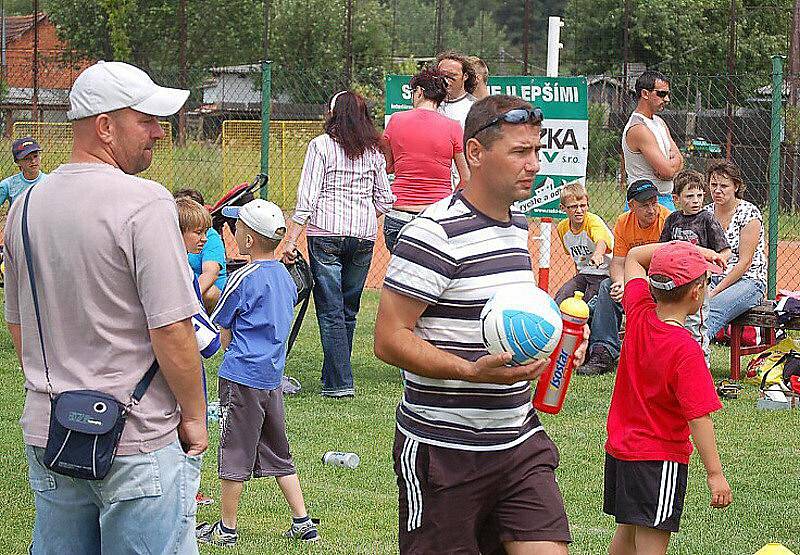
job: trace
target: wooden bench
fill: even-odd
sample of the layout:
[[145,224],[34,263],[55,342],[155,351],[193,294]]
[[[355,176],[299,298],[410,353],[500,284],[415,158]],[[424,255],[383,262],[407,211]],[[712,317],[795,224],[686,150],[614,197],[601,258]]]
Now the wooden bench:
[[[775,344],[775,328],[778,327],[777,317],[774,311],[775,301],[765,300],[759,305],[747,311],[736,318],[731,322],[730,357],[730,376],[732,380],[739,380],[741,373],[741,356],[756,354],[762,352]],[[762,343],[752,346],[742,346],[742,337],[744,326],[751,326],[761,328],[762,334]]]
[[[731,322],[731,339],[730,343],[731,357],[731,379],[739,381],[741,372],[740,361],[741,356],[759,353],[774,345],[776,341],[776,329],[791,330],[800,330],[800,318],[795,318],[784,324],[778,324],[776,315],[774,311],[775,301],[765,300],[759,305],[739,316]],[[742,335],[744,326],[752,326],[762,328],[762,343],[754,346],[742,346]]]

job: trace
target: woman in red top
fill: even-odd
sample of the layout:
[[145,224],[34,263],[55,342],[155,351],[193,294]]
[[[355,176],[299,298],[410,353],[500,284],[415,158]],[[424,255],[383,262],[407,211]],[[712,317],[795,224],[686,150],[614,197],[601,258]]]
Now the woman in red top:
[[384,236],[388,250],[393,251],[401,228],[430,205],[452,194],[451,167],[454,162],[462,183],[468,178],[469,173],[463,151],[463,132],[459,123],[438,113],[437,108],[447,95],[447,82],[445,76],[437,70],[425,69],[413,77],[409,84],[412,90],[412,110],[393,114],[384,133],[382,147],[387,163],[387,172],[396,174],[391,189],[397,199],[392,210],[387,213],[384,220]]

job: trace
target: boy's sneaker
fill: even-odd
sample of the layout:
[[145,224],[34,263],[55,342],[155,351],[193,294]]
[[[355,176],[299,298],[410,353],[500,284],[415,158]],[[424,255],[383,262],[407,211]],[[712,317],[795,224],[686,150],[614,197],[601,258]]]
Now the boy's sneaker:
[[611,372],[615,370],[615,360],[605,347],[596,344],[591,351],[586,362],[575,370],[576,375],[588,376],[599,375]]
[[223,531],[221,527],[221,521],[218,521],[212,525],[207,523],[202,523],[196,527],[196,538],[199,543],[204,543],[219,546],[234,546],[238,539],[238,533],[228,533]]
[[300,524],[293,523],[291,527],[284,533],[284,537],[298,540],[306,542],[315,542],[319,540],[320,536],[317,529],[316,524],[319,521],[315,519],[310,519]]

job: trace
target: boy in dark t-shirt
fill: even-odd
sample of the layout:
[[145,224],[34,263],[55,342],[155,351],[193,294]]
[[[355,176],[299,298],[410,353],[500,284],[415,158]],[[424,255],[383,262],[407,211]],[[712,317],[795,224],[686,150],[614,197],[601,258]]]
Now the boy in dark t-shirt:
[[[675,203],[678,209],[667,217],[659,242],[677,240],[686,241],[700,248],[701,253],[705,249],[718,253],[726,262],[731,253],[723,228],[712,213],[702,209],[706,193],[706,181],[700,172],[693,170],[683,170],[674,177],[674,193]],[[689,315],[686,320],[686,327],[702,347],[707,364],[710,364],[710,348],[706,325],[709,308],[707,295],[698,313]]]
[[625,260],[625,288],[622,302],[627,318],[627,328],[608,415],[604,485],[604,512],[615,517],[617,527],[609,551],[610,555],[634,553],[666,554],[671,532],[678,532],[688,478],[688,466],[693,440],[705,467],[712,508],[724,508],[732,502],[731,489],[722,471],[711,414],[722,407],[715,390],[712,377],[703,360],[701,349],[683,326],[685,318],[699,309],[709,281],[709,271],[721,271],[706,260],[721,261],[721,256],[709,252],[704,256],[699,249],[686,242],[674,241],[667,244],[650,244],[632,249]]

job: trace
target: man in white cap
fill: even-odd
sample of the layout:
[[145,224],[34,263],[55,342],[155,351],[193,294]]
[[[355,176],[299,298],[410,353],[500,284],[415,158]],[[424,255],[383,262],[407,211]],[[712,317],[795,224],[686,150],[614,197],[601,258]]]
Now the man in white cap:
[[[5,318],[25,375],[26,400],[21,422],[36,510],[31,552],[35,554],[90,553],[195,553],[195,494],[199,485],[200,457],[207,447],[206,408],[198,349],[190,319],[199,309],[179,229],[175,203],[170,193],[158,183],[133,176],[150,166],[154,142],[165,135],[157,119],[178,112],[190,92],[160,87],[138,68],[119,62],[98,62],[77,77],[70,94],[69,118],[73,123],[74,141],[71,159],[19,198],[10,211],[6,231]],[[72,390],[93,389],[126,402],[155,359],[160,367],[140,401],[128,415],[112,466],[106,478],[91,481],[62,475],[43,466],[43,456],[49,433],[50,397]],[[22,217],[26,205],[39,317],[35,310],[22,235]]]

